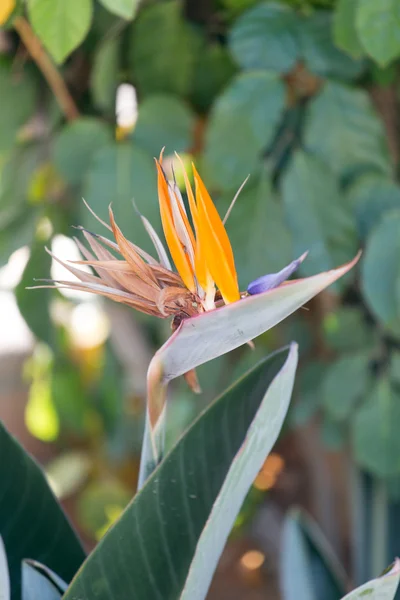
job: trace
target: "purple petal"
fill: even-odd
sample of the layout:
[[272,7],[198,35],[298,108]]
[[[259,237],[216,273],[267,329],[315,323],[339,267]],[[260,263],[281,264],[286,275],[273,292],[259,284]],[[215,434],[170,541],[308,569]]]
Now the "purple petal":
[[292,262],[281,270],[279,272],[265,275],[258,278],[249,284],[247,291],[250,295],[253,295],[261,293],[277,287],[292,275],[307,256],[307,252],[300,257]]

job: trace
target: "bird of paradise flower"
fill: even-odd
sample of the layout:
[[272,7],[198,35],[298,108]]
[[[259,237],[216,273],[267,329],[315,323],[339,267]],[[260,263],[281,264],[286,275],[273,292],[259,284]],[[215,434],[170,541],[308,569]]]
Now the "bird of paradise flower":
[[[185,375],[193,389],[199,390],[194,370],[197,366],[250,341],[285,318],[353,267],[360,254],[344,266],[304,279],[286,282],[306,257],[307,252],[276,273],[264,275],[249,284],[244,292],[240,292],[232,247],[222,220],[199,174],[193,164],[194,192],[181,160],[183,175],[190,212],[191,222],[179,189],[175,181],[169,181],[163,168],[162,153],[156,161],[159,205],[164,236],[176,270],[174,271],[163,243],[149,221],[141,215],[143,223],[155,247],[157,259],[127,239],[115,221],[111,205],[109,209],[110,226],[90,211],[113,235],[114,241],[81,228],[91,250],[75,240],[85,260],[73,262],[93,267],[97,274],[90,274],[56,257],[52,257],[78,278],[78,281],[58,280],[46,280],[46,284],[37,287],[59,287],[92,292],[125,304],[142,312],[162,318],[172,318],[173,334],[152,359],[148,372],[148,433],[152,443],[154,461],[158,460],[160,453],[156,439],[156,430],[165,407],[165,392],[168,381],[180,375]],[[231,203],[232,207],[240,191]]]

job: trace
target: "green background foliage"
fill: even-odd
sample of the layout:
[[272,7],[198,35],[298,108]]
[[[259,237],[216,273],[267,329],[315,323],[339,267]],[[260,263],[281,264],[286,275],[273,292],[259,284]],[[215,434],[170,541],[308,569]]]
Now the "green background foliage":
[[[49,387],[60,428],[60,445],[65,448],[66,440],[90,440],[89,446],[106,448],[95,459],[108,465],[97,484],[105,489],[112,462],[137,456],[143,417],[141,398],[129,398],[124,386],[128,378],[115,351],[107,342],[89,384],[84,370],[78,370],[64,326],[54,316],[54,304],[71,302],[53,291],[27,291],[34,277],[49,277],[51,259],[42,247],[59,234],[73,237],[72,224],[100,232],[100,227],[80,200],[83,196],[98,215],[105,220],[110,202],[127,238],[150,251],[151,247],[131,200],[160,232],[153,159],[165,145],[167,157],[177,151],[195,160],[222,215],[247,174],[251,176],[227,223],[242,288],[259,275],[278,270],[308,249],[310,254],[299,270],[302,277],[332,268],[352,258],[359,247],[364,251],[360,266],[312,304],[258,342],[260,350],[273,349],[294,336],[299,341],[302,359],[289,426],[295,428],[316,418],[325,441],[345,450],[358,468],[389,483],[394,495],[400,472],[398,456],[400,305],[400,188],[398,182],[399,139],[398,134],[400,31],[400,4],[398,0],[264,0],[162,1],[114,0],[26,0],[0,32],[8,42],[0,52],[0,265],[6,264],[12,252],[25,245],[30,246],[31,254],[15,293],[20,311],[36,340],[49,346],[52,356],[46,368],[34,357],[30,380]],[[66,85],[78,112],[63,111],[28,48],[21,53],[19,17],[26,8],[25,16]],[[240,371],[243,357],[240,352],[199,369],[206,400],[227,383],[227,365]],[[125,82],[135,87],[139,110],[133,127],[116,127],[115,102],[117,87]],[[168,327],[131,314],[128,318],[140,326],[152,350],[169,334]],[[177,387],[176,422],[184,424],[198,411],[189,392]],[[80,403],[65,401],[80,396]]]

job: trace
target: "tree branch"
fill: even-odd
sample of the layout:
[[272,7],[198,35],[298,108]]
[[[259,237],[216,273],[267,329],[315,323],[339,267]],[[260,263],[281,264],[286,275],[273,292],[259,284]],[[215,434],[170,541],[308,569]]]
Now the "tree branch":
[[64,81],[59,72],[47,54],[37,36],[36,36],[27,20],[23,17],[17,17],[13,24],[20,37],[29,53],[38,66],[52,91],[67,120],[72,121],[80,116],[76,105]]

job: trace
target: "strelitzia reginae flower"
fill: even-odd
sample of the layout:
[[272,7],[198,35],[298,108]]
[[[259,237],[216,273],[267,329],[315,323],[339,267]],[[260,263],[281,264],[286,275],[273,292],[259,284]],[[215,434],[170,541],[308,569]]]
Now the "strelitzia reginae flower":
[[141,216],[144,225],[154,245],[157,255],[157,259],[126,239],[115,221],[111,205],[109,209],[110,225],[97,218],[113,234],[114,240],[82,229],[90,250],[76,240],[85,260],[74,262],[91,266],[97,274],[86,273],[71,263],[66,263],[54,257],[77,277],[78,281],[47,281],[46,287],[63,287],[92,292],[125,304],[142,312],[162,318],[172,318],[174,333],[152,359],[148,372],[148,416],[151,429],[155,427],[163,411],[166,385],[173,378],[189,373],[189,382],[196,388],[196,380],[193,374],[196,367],[241,345],[247,343],[285,318],[349,270],[359,258],[339,268],[297,281],[287,281],[305,258],[306,253],[276,273],[262,276],[250,283],[244,293],[239,290],[232,247],[223,222],[199,174],[193,164],[194,191],[182,163],[190,216],[187,211],[176,181],[169,181],[163,168],[161,154],[156,164],[158,183],[158,195],[162,225],[166,242],[176,270],[173,269],[162,241],[145,217]]

